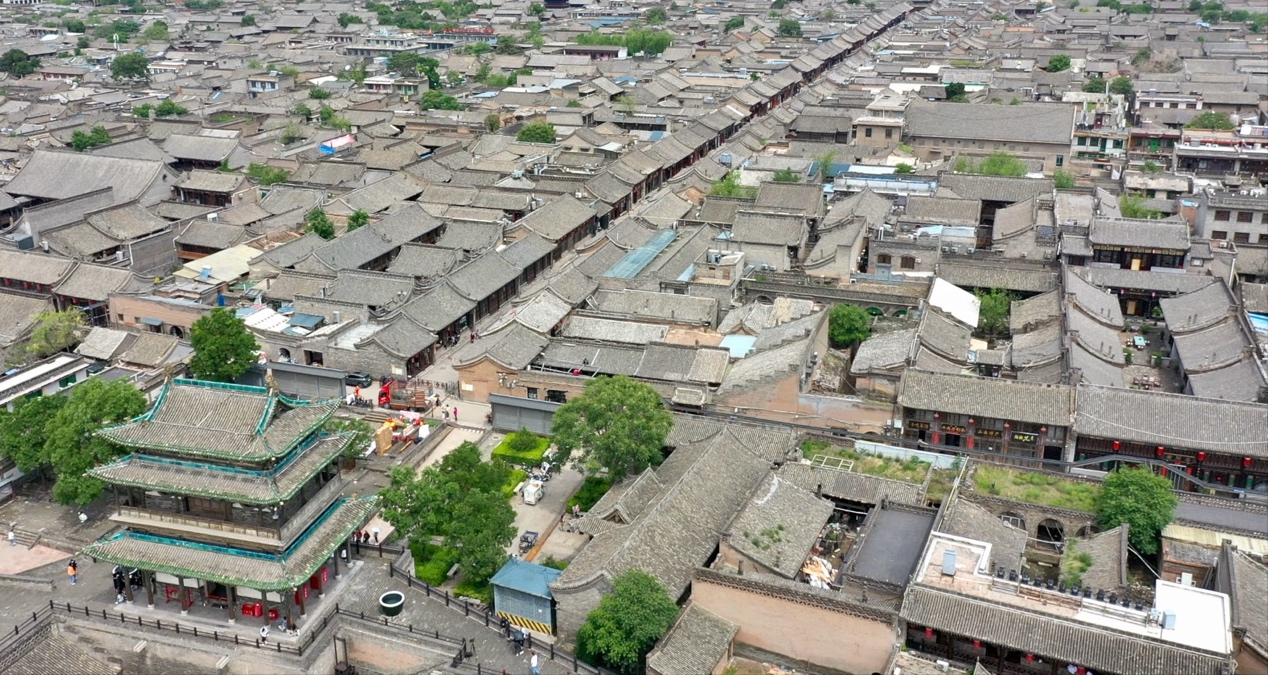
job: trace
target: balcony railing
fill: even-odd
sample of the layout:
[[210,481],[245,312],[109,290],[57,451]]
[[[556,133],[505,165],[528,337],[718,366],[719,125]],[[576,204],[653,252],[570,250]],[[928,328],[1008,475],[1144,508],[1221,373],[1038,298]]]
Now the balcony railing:
[[166,526],[176,529],[194,529],[280,542],[280,534],[278,529],[200,517],[188,514],[159,511],[127,506],[120,506],[114,519],[130,524],[152,524],[159,527]]

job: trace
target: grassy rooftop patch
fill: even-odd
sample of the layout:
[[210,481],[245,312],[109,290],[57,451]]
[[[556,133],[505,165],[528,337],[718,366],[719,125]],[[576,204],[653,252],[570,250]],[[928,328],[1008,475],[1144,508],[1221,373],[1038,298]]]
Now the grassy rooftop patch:
[[549,437],[537,435],[527,430],[522,430],[508,434],[492,453],[493,459],[500,459],[514,465],[534,467],[541,463],[544,455],[550,446],[551,442]]
[[817,455],[825,455],[831,457],[839,457],[853,462],[852,472],[881,477],[918,484],[924,483],[930,464],[916,458],[904,460],[861,453],[853,449],[838,446],[826,441],[807,440],[802,443],[803,456],[807,459],[812,459]]
[[975,489],[980,493],[1028,503],[1095,513],[1095,503],[1100,490],[1098,485],[1064,479],[1054,475],[1017,471],[994,466],[980,465],[974,471],[973,482]]

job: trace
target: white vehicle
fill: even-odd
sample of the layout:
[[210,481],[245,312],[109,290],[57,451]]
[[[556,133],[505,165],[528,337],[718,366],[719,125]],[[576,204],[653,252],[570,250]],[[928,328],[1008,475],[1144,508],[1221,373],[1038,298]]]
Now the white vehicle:
[[539,480],[529,480],[523,487],[522,495],[525,504],[534,505],[540,501],[544,493],[544,484]]

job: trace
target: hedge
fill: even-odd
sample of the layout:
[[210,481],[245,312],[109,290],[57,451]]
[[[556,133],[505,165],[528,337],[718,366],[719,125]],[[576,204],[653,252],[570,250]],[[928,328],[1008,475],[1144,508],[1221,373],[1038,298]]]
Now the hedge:
[[527,479],[528,474],[524,469],[516,468],[512,468],[507,484],[501,488],[501,494],[509,500],[514,496],[516,487],[523,481]]
[[446,581],[448,572],[459,560],[459,552],[455,549],[429,544],[416,544],[411,544],[411,550],[415,557],[415,577],[433,586],[439,586]]
[[538,440],[535,448],[525,451],[515,449],[515,439],[521,432],[515,432],[508,435],[492,452],[492,458],[501,459],[510,464],[522,466],[535,466],[541,463],[544,455],[550,446],[550,437],[536,436]]
[[456,586],[453,591],[454,596],[462,596],[472,598],[480,601],[486,605],[492,605],[492,586],[486,581],[481,584],[477,584],[473,583],[469,580],[465,579]]

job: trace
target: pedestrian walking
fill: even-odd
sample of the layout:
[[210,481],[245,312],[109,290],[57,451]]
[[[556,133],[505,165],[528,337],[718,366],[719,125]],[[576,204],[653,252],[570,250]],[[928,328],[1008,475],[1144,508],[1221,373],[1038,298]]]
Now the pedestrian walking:
[[456,424],[458,421],[458,409],[455,405],[452,412],[453,418]]
[[67,574],[71,581],[72,586],[77,584],[77,562],[73,559],[68,563]]
[[532,651],[530,659],[530,668],[533,675],[540,675],[540,658],[538,654],[534,651]]
[[572,507],[572,513],[574,518],[579,518],[580,514],[579,504],[574,504]]
[[515,648],[515,652],[516,656],[522,654],[524,644],[526,637],[523,629],[517,627],[514,632],[513,637],[513,641]]
[[378,545],[379,541],[380,530],[377,526],[372,529],[372,536],[374,544]]
[[448,421],[449,417],[449,410],[447,409],[443,409],[442,411],[443,417],[445,421]]
[[267,644],[267,639],[270,631],[268,626],[264,624],[261,628],[259,632],[261,644]]
[[15,530],[11,527],[8,532],[8,540],[11,546],[16,546],[16,535]]

